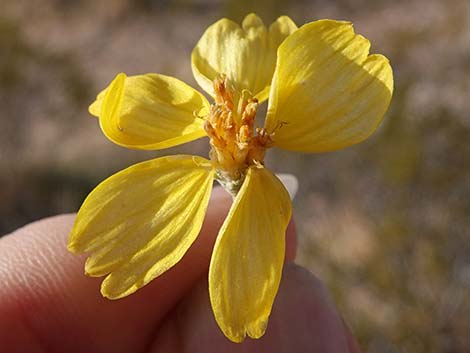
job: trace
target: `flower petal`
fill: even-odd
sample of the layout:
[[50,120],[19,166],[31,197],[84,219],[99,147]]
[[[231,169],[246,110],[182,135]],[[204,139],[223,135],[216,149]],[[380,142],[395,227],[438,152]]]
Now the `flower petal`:
[[88,109],[90,114],[96,117],[99,117],[101,113],[101,111],[102,103],[106,93],[106,89],[104,90],[102,90],[97,96],[94,102],[90,105]]
[[179,261],[196,238],[201,228],[211,192],[214,172],[209,161],[200,157],[180,155],[155,159],[134,165],[110,177],[97,186],[88,196],[80,209],[70,236],[68,247],[70,251],[81,253],[86,252],[91,254],[86,263],[85,270],[90,276],[101,276],[111,273],[102,284],[102,295],[113,299],[127,296],[167,270]]
[[274,141],[276,146],[290,150],[309,152],[321,152],[339,149],[363,141],[378,127],[389,105],[393,89],[393,73],[388,61],[383,55],[368,55],[370,44],[366,38],[355,34],[351,23],[328,20],[322,20],[305,25],[286,39],[279,48],[277,65],[270,94],[268,111],[265,127],[271,132],[275,132]]
[[242,186],[220,231],[214,248],[209,271],[209,286],[211,303],[217,323],[228,338],[235,342],[242,342],[246,335],[258,339],[264,334],[275,296],[279,286],[285,251],[285,232],[291,216],[291,204],[289,195],[280,181],[270,172],[263,168],[251,167]]
[[261,101],[267,98],[269,86],[271,82],[276,62],[276,51],[281,42],[291,33],[297,29],[295,23],[287,16],[280,17],[267,29],[260,18],[254,14],[249,14],[244,19],[241,27],[236,23],[227,19],[220,20],[207,29],[192,52],[192,67],[194,76],[199,85],[208,93],[214,96],[212,83],[220,74],[225,74],[232,83],[239,93],[245,88]]
[[204,96],[183,82],[171,77],[157,74],[150,74],[126,77],[125,73],[120,73],[103,92],[98,95],[97,99],[89,108],[90,114],[99,115],[101,128],[106,136],[115,143],[124,147],[151,150],[166,148],[181,144],[204,136],[203,119],[199,117],[208,114],[209,103]]

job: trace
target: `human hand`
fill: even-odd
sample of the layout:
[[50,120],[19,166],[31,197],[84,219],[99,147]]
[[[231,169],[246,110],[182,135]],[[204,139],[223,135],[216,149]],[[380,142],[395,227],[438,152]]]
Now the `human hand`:
[[163,353],[278,352],[359,353],[355,340],[341,319],[322,283],[306,270],[292,262],[295,256],[295,228],[292,223],[287,230],[286,262],[280,288],[276,298],[265,336],[258,340],[249,339],[238,345],[226,339],[215,322],[210,305],[207,287],[207,271],[215,238],[231,204],[231,197],[219,188],[215,188],[201,234],[185,256],[176,266],[131,296],[115,301],[101,297],[99,290],[102,279],[86,277],[83,273],[84,256],[80,257],[67,252],[66,241],[76,215],[62,215],[32,223],[0,239],[0,352],[69,352],[156,352]]

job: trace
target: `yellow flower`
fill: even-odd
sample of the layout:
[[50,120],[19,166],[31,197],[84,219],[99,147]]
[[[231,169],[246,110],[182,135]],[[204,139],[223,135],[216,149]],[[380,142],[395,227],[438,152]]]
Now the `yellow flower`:
[[[90,107],[90,112],[97,117],[104,134],[112,141],[124,147],[148,150],[163,149],[208,135],[211,145],[210,160],[194,156],[181,155],[159,158],[134,165],[112,176],[97,186],[86,199],[79,211],[68,245],[71,252],[90,254],[84,267],[89,276],[107,276],[102,284],[102,295],[112,299],[129,295],[169,269],[182,258],[200,232],[215,177],[234,197],[233,205],[218,235],[210,264],[209,277],[210,298],[216,321],[226,336],[232,341],[240,342],[246,337],[259,338],[264,334],[275,296],[279,286],[285,251],[285,233],[291,214],[289,195],[277,177],[264,167],[263,159],[267,148],[275,147],[304,152],[322,152],[335,150],[361,142],[376,129],[388,107],[393,92],[393,76],[388,60],[382,55],[369,55],[370,41],[354,33],[352,23],[321,19],[298,28],[289,17],[280,17],[267,29],[257,15],[249,14],[240,26],[224,18],[208,28],[192,52],[192,69],[197,82],[215,100],[212,104],[199,92],[177,79],[159,74],[148,74],[128,77],[120,73]],[[258,106],[269,97],[265,127],[255,129],[254,120]]]

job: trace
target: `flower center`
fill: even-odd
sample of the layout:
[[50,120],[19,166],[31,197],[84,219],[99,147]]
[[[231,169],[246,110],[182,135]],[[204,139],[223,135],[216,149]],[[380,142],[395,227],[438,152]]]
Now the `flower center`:
[[243,183],[247,168],[253,165],[263,165],[266,149],[272,146],[272,136],[263,128],[254,128],[255,117],[259,103],[246,89],[239,93],[233,88],[226,76],[222,75],[214,81],[215,103],[211,105],[210,112],[204,127],[210,139],[211,148],[210,155],[211,160],[216,170],[216,178],[225,189],[235,196]]

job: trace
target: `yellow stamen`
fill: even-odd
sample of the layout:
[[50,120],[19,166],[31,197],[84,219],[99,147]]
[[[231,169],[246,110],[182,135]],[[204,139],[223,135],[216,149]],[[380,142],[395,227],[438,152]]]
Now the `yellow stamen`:
[[259,103],[247,90],[238,93],[234,90],[226,76],[222,75],[214,81],[215,103],[211,106],[209,115],[204,126],[205,130],[210,138],[211,150],[210,154],[211,160],[216,170],[217,179],[232,195],[236,195],[244,180],[247,168],[252,165],[262,165],[264,160],[265,152],[272,144],[272,135],[263,128],[254,128],[255,117]]

